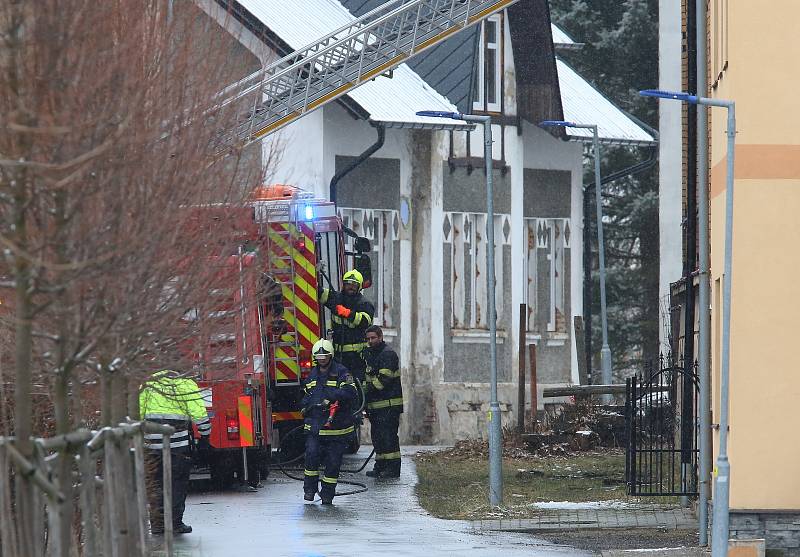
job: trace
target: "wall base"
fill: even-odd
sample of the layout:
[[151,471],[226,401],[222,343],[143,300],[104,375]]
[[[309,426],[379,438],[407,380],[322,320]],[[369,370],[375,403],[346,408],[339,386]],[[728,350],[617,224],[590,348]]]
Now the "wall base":
[[768,557],[800,556],[800,510],[794,511],[742,511],[730,510],[730,539],[766,539],[766,553]]

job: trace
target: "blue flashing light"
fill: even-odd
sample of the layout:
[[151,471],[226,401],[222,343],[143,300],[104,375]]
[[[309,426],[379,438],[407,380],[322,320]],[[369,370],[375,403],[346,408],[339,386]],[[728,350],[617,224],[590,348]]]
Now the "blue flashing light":
[[437,111],[417,111],[416,114],[418,116],[431,117],[446,118],[459,120],[463,119],[461,114],[457,112]]
[[546,120],[539,123],[539,127],[577,127],[576,123],[568,121],[554,120]]
[[673,100],[677,100],[694,104],[697,104],[699,96],[683,92],[678,92],[653,89],[647,89],[639,91],[640,96],[660,98]]
[[313,220],[314,216],[313,206],[309,205],[306,205],[304,211],[306,221],[307,220]]

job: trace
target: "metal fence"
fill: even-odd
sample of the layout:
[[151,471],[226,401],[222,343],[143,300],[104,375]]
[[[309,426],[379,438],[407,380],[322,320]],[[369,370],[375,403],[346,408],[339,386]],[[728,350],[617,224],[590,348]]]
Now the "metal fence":
[[687,367],[668,356],[661,356],[657,365],[650,366],[642,372],[626,380],[626,422],[628,442],[626,464],[626,478],[629,494],[639,496],[692,496],[698,494],[697,472],[698,458],[698,427],[697,418],[698,388],[696,363]]
[[163,434],[164,512],[166,554],[172,556],[171,479],[171,466],[169,438],[174,431],[172,427],[143,422],[131,422],[94,431],[84,429],[50,438],[40,438],[32,441],[32,454],[24,456],[14,438],[0,437],[0,554],[4,557],[72,557],[76,555],[87,557],[144,557],[149,555],[144,433]]

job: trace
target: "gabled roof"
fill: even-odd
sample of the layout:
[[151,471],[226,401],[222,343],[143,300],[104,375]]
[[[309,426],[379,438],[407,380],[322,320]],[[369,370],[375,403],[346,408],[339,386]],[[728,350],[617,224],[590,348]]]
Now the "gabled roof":
[[[638,145],[650,145],[655,143],[654,137],[647,132],[626,113],[620,109],[561,59],[556,58],[564,115],[564,120],[585,124],[597,124],[599,140],[604,143]],[[567,136],[572,139],[590,141],[593,135],[591,130],[583,128],[567,128]]]
[[[230,8],[232,14],[257,36],[272,47],[282,56],[308,45],[331,32],[350,23],[356,18],[337,0],[217,0],[224,8]],[[462,129],[470,126],[460,121],[416,116],[416,112],[421,110],[456,111],[457,106],[437,91],[404,63],[392,71],[392,77],[380,76],[351,91],[341,100],[351,111],[374,122],[393,127],[410,127],[434,129]]]
[[[585,123],[597,123],[601,142],[620,144],[653,144],[654,138],[557,56],[553,65],[554,47],[559,50],[577,49],[582,46],[556,25],[550,23],[548,5],[542,0],[522,0],[507,11],[510,22],[517,76],[518,107],[520,116],[533,123],[546,119],[561,119]],[[466,30],[412,59],[408,65],[440,93],[445,96],[463,112],[471,112],[471,85],[477,50],[478,26],[473,29]],[[342,0],[342,4],[358,17],[381,5],[384,0]],[[578,140],[591,139],[591,130],[567,128],[566,134],[558,127],[551,131],[556,135]]]
[[551,24],[551,31],[553,39],[553,43],[556,50],[562,51],[569,50],[580,50],[585,44],[576,42],[563,30],[555,24]]

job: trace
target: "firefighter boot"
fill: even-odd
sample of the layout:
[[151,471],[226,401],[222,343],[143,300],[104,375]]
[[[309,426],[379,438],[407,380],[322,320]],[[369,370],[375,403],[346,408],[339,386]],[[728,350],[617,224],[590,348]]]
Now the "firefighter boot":
[[389,467],[385,468],[376,474],[376,477],[380,479],[395,478],[400,478],[400,470],[399,466],[395,468],[396,467]]
[[332,504],[335,493],[336,484],[327,483],[323,483],[320,493],[321,500],[323,505],[328,505]]
[[313,492],[305,492],[304,495],[304,500],[307,501],[313,501],[315,497],[316,494]]
[[381,474],[385,468],[385,464],[383,460],[376,460],[372,470],[366,472],[366,476],[376,478],[381,476]]
[[182,522],[180,522],[173,527],[173,532],[176,534],[187,534],[192,532],[193,530],[191,526],[187,525]]

